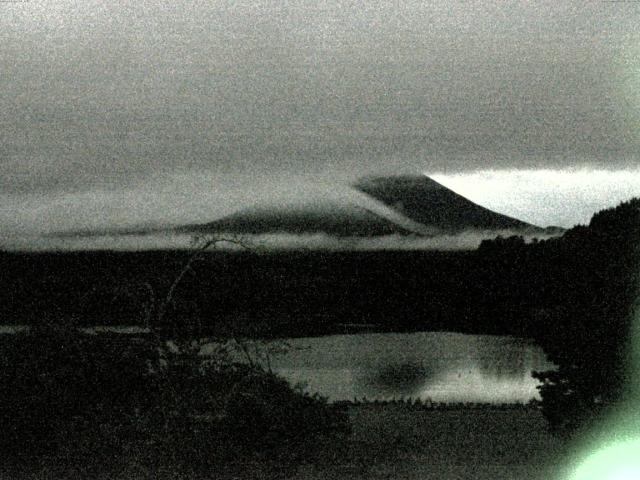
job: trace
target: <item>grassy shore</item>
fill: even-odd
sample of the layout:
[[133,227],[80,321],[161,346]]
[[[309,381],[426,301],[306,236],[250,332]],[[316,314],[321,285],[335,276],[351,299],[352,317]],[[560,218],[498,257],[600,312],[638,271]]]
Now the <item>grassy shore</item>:
[[[511,408],[452,408],[440,410],[413,409],[401,404],[348,406],[353,429],[351,436],[341,452],[325,459],[321,464],[304,465],[294,473],[279,476],[278,465],[260,463],[235,465],[215,474],[211,479],[256,479],[273,478],[304,479],[500,479],[555,479],[564,459],[567,446],[562,440],[550,434],[539,410],[533,407]],[[110,465],[95,466],[87,458],[87,469],[59,470],[52,464],[0,470],[0,478],[23,480],[45,480],[77,478],[160,480],[193,479],[200,478],[166,466],[151,472],[138,466],[135,458],[114,458]]]
[[387,404],[382,406],[373,405],[352,407],[348,410],[353,426],[348,463],[322,468],[309,468],[299,472],[299,478],[373,479],[556,479],[555,471],[563,463],[567,446],[563,440],[550,434],[540,411],[535,408],[486,408],[482,409],[454,408],[443,410],[424,410],[408,409],[402,405]]

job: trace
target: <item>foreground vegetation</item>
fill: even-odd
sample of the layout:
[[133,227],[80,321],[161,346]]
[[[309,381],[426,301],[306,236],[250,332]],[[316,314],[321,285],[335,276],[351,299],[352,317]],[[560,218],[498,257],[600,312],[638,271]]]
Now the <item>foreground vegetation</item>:
[[81,478],[92,478],[111,465],[114,458],[128,459],[144,471],[151,472],[164,468],[183,475],[205,478],[224,471],[244,470],[246,465],[256,463],[265,477],[283,475],[295,469],[302,462],[320,462],[337,449],[349,432],[348,419],[338,406],[329,405],[324,399],[304,394],[273,374],[256,367],[229,361],[222,352],[212,357],[201,357],[187,344],[163,343],[149,337],[139,338],[84,334],[72,328],[45,328],[1,337],[0,363],[0,442],[4,464],[31,471],[39,465],[68,472],[78,471]]
[[322,461],[302,461],[295,469],[279,470],[271,463],[245,459],[244,463],[211,470],[207,473],[185,473],[185,469],[166,462],[156,461],[152,469],[141,466],[135,456],[114,457],[100,469],[62,468],[58,465],[38,465],[22,470],[4,465],[0,465],[0,477],[15,480],[42,480],[88,478],[116,480],[237,479],[263,479],[273,477],[296,479],[363,479],[431,479],[466,478],[496,480],[555,479],[567,461],[567,442],[549,433],[544,419],[538,409],[529,407],[469,409],[461,406],[450,405],[448,409],[426,410],[409,408],[405,405],[388,403],[375,405],[352,405],[345,408],[352,431],[340,445],[340,452],[328,448]]

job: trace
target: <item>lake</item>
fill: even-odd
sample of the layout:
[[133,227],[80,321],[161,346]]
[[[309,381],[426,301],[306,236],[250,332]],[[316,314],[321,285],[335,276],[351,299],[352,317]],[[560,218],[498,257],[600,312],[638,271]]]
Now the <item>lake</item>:
[[302,383],[306,391],[319,394],[333,400],[415,398],[437,402],[481,402],[504,403],[526,402],[539,397],[537,389],[538,382],[530,376],[532,371],[553,369],[554,365],[547,360],[541,348],[524,339],[502,336],[474,335],[440,332],[402,334],[363,334],[291,339],[287,340],[290,346],[286,354],[272,355],[270,361],[272,369],[294,383]]
[[[473,335],[444,332],[423,332],[403,334],[388,333],[378,334],[373,333],[288,339],[281,341],[246,343],[253,353],[256,346],[262,363],[294,384],[301,384],[306,392],[319,394],[333,401],[361,399],[380,400],[415,398],[437,402],[477,402],[506,403],[527,402],[532,399],[539,399],[537,388],[538,382],[530,376],[532,371],[554,369],[554,365],[548,361],[542,349],[530,341],[516,337],[485,335]],[[84,330],[93,333],[113,331],[125,334],[143,333],[147,330],[136,327],[95,327]],[[3,324],[0,328],[0,333],[14,333],[29,327]],[[281,349],[285,343],[285,353],[270,353],[267,360],[263,352]],[[211,350],[212,344],[203,348],[203,355]]]

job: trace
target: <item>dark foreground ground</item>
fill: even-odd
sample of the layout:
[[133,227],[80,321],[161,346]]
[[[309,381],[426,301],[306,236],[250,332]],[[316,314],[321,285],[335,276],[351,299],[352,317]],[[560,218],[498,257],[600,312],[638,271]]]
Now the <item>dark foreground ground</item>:
[[336,465],[332,468],[310,469],[300,472],[300,478],[399,479],[553,479],[558,465],[562,464],[565,448],[564,442],[547,431],[547,426],[539,411],[533,408],[513,409],[457,409],[442,411],[410,411],[400,406],[387,405],[383,407],[357,407],[350,410],[354,429],[351,441],[352,465]]
[[[546,424],[539,410],[532,408],[420,410],[401,405],[388,404],[348,407],[354,430],[340,458],[329,458],[321,465],[308,465],[280,478],[301,479],[541,479],[557,479],[565,457],[566,445],[562,440],[548,433]],[[0,466],[0,479],[35,480],[89,478],[126,480],[133,479],[196,479],[166,467],[156,471],[145,471],[136,464],[135,458],[120,457],[90,474],[82,468],[73,471],[57,469],[54,461],[46,465],[8,468]],[[245,465],[206,478],[233,479],[255,479],[272,478],[277,472],[277,466],[259,464]]]

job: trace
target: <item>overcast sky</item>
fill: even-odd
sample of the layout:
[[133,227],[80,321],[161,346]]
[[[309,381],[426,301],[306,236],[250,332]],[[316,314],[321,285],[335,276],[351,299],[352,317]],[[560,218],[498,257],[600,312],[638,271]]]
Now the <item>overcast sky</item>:
[[[477,172],[499,171],[502,184],[512,188],[500,198],[488,182],[479,201],[539,223],[573,223],[584,220],[587,210],[640,191],[640,1],[409,2],[315,1],[267,2],[100,0],[27,0],[0,3],[0,228],[11,232],[149,222],[211,219],[255,201],[280,195],[305,195],[310,187],[344,185],[361,175],[424,172],[463,190],[487,179]],[[543,186],[528,192],[524,204],[512,209],[515,189],[530,183],[521,174],[542,170],[548,175],[578,171],[577,177],[553,184],[563,191]]]

